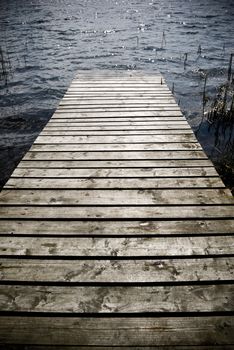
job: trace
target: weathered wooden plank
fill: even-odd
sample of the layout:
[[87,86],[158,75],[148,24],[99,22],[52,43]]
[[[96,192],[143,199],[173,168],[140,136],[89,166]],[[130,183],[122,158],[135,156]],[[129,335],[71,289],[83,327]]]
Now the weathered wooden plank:
[[117,105],[119,104],[113,105],[107,105],[109,104],[104,105],[100,104],[101,105],[82,105],[76,104],[71,104],[59,105],[60,110],[66,110],[64,111],[73,110],[80,110],[85,112],[89,110],[92,110],[93,112],[97,110],[102,111],[108,110],[113,111],[126,110],[130,112],[136,110],[140,111],[149,110],[153,110],[158,109],[163,110],[163,108],[169,110],[176,110],[179,108],[175,103],[174,105],[170,104],[161,104],[163,103],[157,104],[152,104],[126,105]]
[[103,93],[101,92],[89,92],[88,89],[85,93],[75,92],[69,92],[65,93],[63,99],[76,98],[83,99],[81,100],[90,99],[94,99],[98,100],[100,97],[100,100],[115,100],[117,101],[121,99],[125,99],[129,100],[134,99],[138,99],[138,98],[146,100],[150,99],[151,101],[155,98],[173,98],[173,94],[169,91],[165,89],[160,90],[158,89],[154,92],[138,93],[137,91],[135,92],[129,91],[131,92],[125,93],[117,92],[117,93],[110,91],[109,91],[103,95]]
[[[116,205],[114,206],[123,205],[180,205],[207,204],[234,204],[234,197],[232,196],[230,191],[223,189],[191,189],[189,191],[186,189],[172,189],[124,190],[126,189],[118,190],[109,189],[101,190],[90,189],[78,190],[71,190],[67,191],[66,189],[48,190],[17,190],[3,189],[0,194],[0,205]],[[35,176],[32,169],[28,173],[27,172],[22,173],[22,176]],[[45,175],[50,176],[51,174],[46,171]]]
[[53,121],[57,123],[63,122],[67,122],[72,124],[74,122],[78,123],[81,122],[91,123],[94,122],[116,122],[120,121],[125,122],[138,121],[142,122],[147,121],[154,121],[159,123],[160,124],[171,123],[186,122],[185,118],[180,116],[170,117],[145,117],[135,116],[117,117],[119,116],[113,117],[101,117],[97,116],[96,118],[94,117],[86,117],[86,118],[74,116],[73,118],[69,117],[71,115],[64,115],[63,118],[57,116],[59,115],[55,114],[51,117],[50,121],[52,122]]
[[[201,285],[199,286],[179,286],[135,287],[76,287],[30,286],[0,286],[0,303],[1,311],[29,312],[76,313],[101,313],[109,314],[130,313],[135,313],[137,317],[140,313],[189,312],[205,312],[234,311],[233,297],[234,291],[234,285]],[[101,321],[98,318],[97,322]]]
[[107,236],[111,237],[116,236],[154,236],[195,235],[225,235],[234,233],[234,219],[218,219],[210,220],[204,217],[203,220],[190,220],[185,218],[185,220],[150,220],[146,221],[140,220],[129,221],[125,220],[118,221],[114,220],[110,221],[94,220],[90,221],[74,220],[68,219],[56,221],[55,217],[53,221],[45,220],[30,220],[29,218],[25,221],[23,216],[21,220],[7,220],[3,217],[0,221],[0,233],[3,234],[13,235],[15,236],[19,234],[32,235],[58,235],[85,236]]
[[204,177],[217,176],[217,173],[215,169],[211,167],[193,167],[189,168],[183,167],[185,168],[109,168],[100,168],[94,169],[90,168],[84,169],[80,168],[64,169],[57,168],[53,169],[50,168],[46,169],[34,169],[16,168],[11,177],[50,177],[54,178],[61,177],[66,178],[99,177],[133,177],[131,178],[140,177],[164,177],[165,179],[168,177],[197,177],[195,176]]
[[64,118],[64,116],[67,118],[93,118],[102,117],[102,118],[129,117],[177,117],[175,116],[183,117],[183,116],[180,110],[174,111],[173,112],[166,110],[147,111],[141,112],[137,111],[129,113],[130,112],[123,111],[119,111],[115,112],[111,111],[106,111],[105,113],[101,112],[94,112],[90,111],[86,112],[70,112],[72,111],[66,112],[62,111],[58,108],[53,115],[52,118]]
[[234,344],[234,317],[230,316],[199,317],[175,317],[171,318],[167,317],[161,318],[149,317],[109,318],[102,318],[98,320],[91,317],[71,317],[67,318],[61,317],[32,317],[4,317],[0,318],[0,342],[3,343],[44,345],[51,344],[52,340],[54,345],[83,345],[87,346],[92,345],[101,347],[106,346],[144,346],[165,346],[188,346],[192,345],[197,346],[204,345],[209,346],[218,345],[220,346]]
[[74,106],[87,107],[91,108],[94,106],[95,108],[99,106],[104,107],[116,107],[120,108],[125,107],[140,107],[147,106],[145,107],[152,106],[163,106],[178,107],[178,106],[175,101],[174,98],[170,98],[166,97],[167,98],[154,98],[153,100],[149,99],[137,99],[127,100],[123,99],[118,101],[119,100],[110,100],[110,99],[99,101],[101,100],[95,100],[91,99],[87,100],[81,100],[74,98],[66,99],[62,99],[60,103],[59,102],[59,106]]
[[67,123],[50,123],[46,128],[46,129],[55,128],[58,130],[59,128],[63,130],[63,129],[67,131],[72,130],[87,130],[85,131],[94,130],[109,130],[107,129],[114,130],[134,130],[132,131],[139,130],[156,130],[154,131],[163,130],[191,130],[191,128],[187,124],[181,125],[183,124],[177,124],[179,125],[174,124],[162,125],[158,126],[157,124],[151,126],[147,123],[143,123],[142,125],[135,125],[135,126],[130,124],[128,125],[114,124],[107,124],[109,123],[103,125],[99,124],[94,125],[90,123],[89,123],[85,125],[81,125],[74,123],[73,124]]
[[101,161],[103,160],[95,161],[96,160],[90,161],[75,161],[66,160],[60,161],[52,161],[42,160],[44,161],[36,160],[38,161],[22,160],[17,167],[22,168],[93,168],[129,168],[134,167],[132,168],[159,167],[167,167],[165,168],[176,167],[211,167],[213,163],[207,159],[192,159],[184,160],[178,159],[171,160],[129,160]]
[[112,206],[90,207],[80,206],[76,207],[70,206],[16,206],[0,207],[0,219],[21,219],[25,218],[30,219],[51,219],[55,220],[68,219],[83,219],[87,220],[92,219],[131,219],[146,220],[153,219],[158,220],[165,219],[176,219],[180,220],[187,219],[197,219],[202,220],[207,219],[226,219],[233,218],[234,209],[234,205],[215,205],[205,206],[201,205],[195,206],[175,206],[171,207],[167,206],[155,206],[151,207],[139,206]]
[[101,130],[97,129],[93,130],[81,130],[77,127],[73,128],[72,126],[67,128],[61,127],[46,127],[41,133],[41,135],[59,135],[57,136],[66,135],[77,135],[102,136],[100,135],[108,136],[113,135],[117,136],[130,135],[169,135],[174,134],[172,135],[181,134],[191,134],[194,132],[190,129],[161,129],[157,130],[143,129],[145,130],[140,129],[134,130],[135,129],[125,130]]
[[[102,143],[104,135],[100,139],[100,143],[94,144],[96,143],[79,143],[74,145],[70,143],[70,149],[74,151],[74,150],[81,151],[129,151],[173,151],[177,150],[179,151],[188,150],[203,150],[198,142],[190,143],[192,142],[175,142],[169,143],[171,142],[159,143],[134,143],[136,144],[130,143]],[[69,144],[60,143],[62,144],[58,144],[61,150],[63,145],[65,151],[69,148]],[[50,139],[47,134],[49,148],[51,144],[53,144],[53,139],[57,136],[51,136],[52,140]],[[63,132],[67,139],[68,132]],[[75,133],[73,132],[72,139]],[[41,137],[44,135],[41,133]],[[54,145],[58,145],[55,142]]]
[[171,143],[176,142],[174,143],[186,142],[184,143],[193,142],[197,142],[195,136],[191,134],[185,135],[140,135],[134,136],[136,135],[118,136],[102,136],[101,139],[97,136],[63,136],[59,137],[55,136],[51,137],[47,136],[40,136],[35,140],[35,144],[44,144],[63,143],[68,144],[79,143],[83,143],[87,144],[90,143],[94,144],[99,143],[105,144],[106,143],[145,143],[163,143],[167,142]]
[[106,258],[105,260],[91,260],[83,259],[67,260],[59,259],[53,260],[44,258],[42,259],[25,259],[1,258],[1,281],[17,281],[25,282],[29,281],[46,282],[48,281],[57,283],[58,282],[100,283],[104,282],[113,283],[141,283],[150,282],[154,283],[177,282],[214,281],[215,280],[220,281],[224,280],[229,281],[233,281],[234,265],[234,258],[196,258],[189,259],[185,258],[175,259],[150,259],[120,260],[117,258],[114,260]]
[[23,188],[28,189],[32,188],[37,189],[50,189],[54,188],[67,189],[77,189],[81,188],[92,189],[121,189],[127,188],[144,189],[151,188],[149,189],[164,188],[224,188],[225,186],[219,177],[191,177],[189,178],[167,178],[167,181],[163,178],[118,178],[118,180],[111,178],[90,178],[79,179],[47,178],[10,178],[4,188]]
[[[51,128],[61,129],[67,131],[71,130],[86,131],[86,135],[89,136],[89,131],[93,131],[92,130],[96,131],[101,130],[99,131],[110,130],[131,130],[135,132],[135,133],[139,130],[147,130],[156,131],[154,134],[157,135],[164,135],[165,133],[161,133],[157,131],[161,130],[183,130],[182,134],[192,134],[191,131],[190,133],[191,129],[188,125],[162,125],[158,127],[157,125],[151,127],[147,124],[143,125],[138,125],[134,126],[128,125],[103,125],[105,126],[98,125],[94,125],[80,126],[74,123],[74,125],[64,125],[52,124],[47,126],[46,129],[48,130]],[[174,132],[170,134],[175,135],[178,133]],[[107,131],[105,136],[109,136]],[[188,129],[189,133],[186,132]],[[149,133],[145,133],[148,134],[149,136]],[[130,135],[132,134],[127,134]]]
[[189,126],[187,122],[188,121],[156,121],[152,120],[142,121],[121,121],[117,120],[113,121],[96,121],[92,120],[87,122],[83,122],[75,120],[69,120],[68,122],[51,120],[47,124],[47,126],[62,126],[64,127],[75,126],[79,127],[86,126],[86,127],[93,126],[140,126],[138,125],[146,126],[148,125],[160,127],[164,127],[168,126],[175,127]]
[[[160,160],[165,159],[169,160],[172,159],[208,159],[203,151],[194,151],[196,150],[188,151],[124,151],[111,151],[109,152],[104,150],[101,152],[96,151],[92,151],[82,152],[76,151],[80,145],[72,145],[73,151],[75,152],[66,151],[62,151],[65,146],[60,144],[53,145],[49,144],[43,145],[33,145],[30,151],[25,155],[24,159],[27,160],[97,160],[137,160],[141,160],[156,159]],[[65,145],[70,147],[71,145]]]
[[77,106],[60,106],[60,108],[56,111],[58,112],[59,111],[63,113],[65,112],[68,113],[70,112],[75,113],[95,113],[100,112],[98,113],[115,112],[119,112],[117,113],[123,112],[127,112],[128,114],[134,112],[141,112],[141,114],[147,112],[147,110],[149,112],[162,111],[160,112],[167,111],[174,115],[175,111],[180,111],[179,107],[169,106],[165,106],[152,105],[148,106],[130,107],[124,107],[124,105],[121,109],[118,105],[118,107],[119,108],[107,106],[109,107],[100,107],[102,106],[89,108],[85,107]]
[[212,255],[233,254],[234,250],[234,236],[226,236],[184,237],[155,237],[133,238],[126,237],[124,238],[99,238],[59,237],[59,241],[57,236],[53,238],[39,237],[1,237],[0,246],[0,255],[23,256],[60,256],[64,257],[68,256],[85,257],[103,257],[129,257],[134,256],[139,257],[153,257],[162,256],[169,257],[183,255],[181,256]]
[[133,97],[135,96],[128,98],[106,98],[105,95],[102,95],[102,99],[98,99],[86,98],[78,99],[80,98],[75,96],[73,97],[65,97],[60,101],[60,105],[67,104],[74,104],[72,103],[83,105],[101,105],[105,106],[106,104],[109,105],[123,105],[137,105],[142,104],[140,105],[147,104],[169,104],[176,105],[176,103],[174,97],[169,95],[165,96],[158,96],[156,95],[152,98],[143,96],[141,99]]

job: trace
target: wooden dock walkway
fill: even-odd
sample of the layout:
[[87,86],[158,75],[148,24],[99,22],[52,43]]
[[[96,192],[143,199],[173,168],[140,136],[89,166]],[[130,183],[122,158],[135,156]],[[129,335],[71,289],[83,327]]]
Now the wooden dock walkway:
[[138,72],[117,72],[102,73],[82,72],[74,79],[56,111],[29,151],[15,170],[0,195],[0,243],[1,257],[0,306],[0,349],[55,350],[101,350],[154,349],[173,350],[229,350],[234,349],[234,234],[234,201],[230,191],[225,188],[212,164],[203,151],[160,74],[144,75]]

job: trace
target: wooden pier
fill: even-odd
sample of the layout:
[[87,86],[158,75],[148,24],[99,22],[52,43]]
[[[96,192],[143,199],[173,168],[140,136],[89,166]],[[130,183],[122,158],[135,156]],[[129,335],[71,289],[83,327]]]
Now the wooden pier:
[[230,191],[225,188],[214,167],[203,151],[164,80],[159,74],[145,75],[138,72],[116,72],[102,73],[82,72],[75,78],[51,119],[13,173],[0,195],[0,244],[1,256],[0,307],[0,349],[55,350],[111,350],[147,350],[154,349],[173,350],[230,350],[234,348],[234,216],[234,201]]

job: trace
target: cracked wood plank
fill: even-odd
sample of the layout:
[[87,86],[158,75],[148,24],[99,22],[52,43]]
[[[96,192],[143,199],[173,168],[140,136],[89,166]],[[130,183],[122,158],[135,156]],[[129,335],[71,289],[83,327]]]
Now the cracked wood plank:
[[[160,205],[164,206],[171,205],[193,205],[230,204],[234,205],[234,199],[229,190],[223,189],[205,189],[190,189],[189,191],[185,189],[160,189],[152,190],[154,189],[123,190],[114,190],[110,189],[100,190],[90,190],[86,189],[78,190],[70,190],[68,191],[63,189],[53,190],[19,190],[15,189],[11,190],[7,189],[3,189],[0,194],[0,205],[49,205],[47,206],[60,205],[64,206],[67,205],[113,205],[117,206],[126,205]],[[30,173],[24,172],[22,176],[30,176],[31,170]],[[99,169],[96,174],[99,175]]]
[[96,313],[100,314],[105,313],[109,314],[130,313],[148,313],[163,313],[168,312],[172,313],[197,312],[214,312],[225,311],[229,312],[234,310],[233,293],[234,295],[234,285],[224,285],[219,285],[176,286],[127,287],[75,287],[71,286],[67,287],[39,286],[0,286],[0,303],[1,311],[7,312],[11,311],[20,312],[31,312],[56,313],[75,313]]
[[214,236],[196,237],[166,237],[155,237],[133,238],[129,237],[121,238],[107,238],[93,237],[89,238],[59,237],[50,238],[44,237],[1,237],[0,246],[0,255],[17,256],[57,256],[64,257],[69,256],[96,257],[100,256],[111,257],[129,257],[134,256],[138,257],[177,256],[190,256],[202,255],[206,256],[213,255],[232,254],[234,249],[234,237],[230,236],[212,237]]
[[28,218],[25,220],[20,220],[16,219],[14,220],[0,219],[0,234],[17,235],[23,234],[28,235],[50,235],[81,236],[101,236],[99,237],[106,236],[110,237],[119,236],[129,237],[134,236],[159,236],[163,235],[167,237],[179,235],[185,236],[190,235],[196,236],[199,235],[223,235],[228,234],[230,235],[234,233],[234,219],[210,220],[206,218],[202,220],[160,220],[156,221],[152,220],[148,221],[140,220],[129,221],[125,220],[118,221],[114,220],[110,221],[97,220],[87,221],[66,219],[58,221],[55,219],[51,221],[45,219],[39,220],[31,220]]
[[200,258],[193,258],[189,259],[185,258],[176,259],[172,258],[162,259],[150,259],[146,257],[145,259],[118,260],[118,258],[101,260],[79,259],[66,260],[62,259],[47,259],[46,257],[42,259],[31,258],[23,259],[15,259],[13,255],[12,258],[0,258],[0,265],[1,283],[12,281],[16,282],[52,282],[57,283],[62,282],[71,283],[69,282],[88,283],[147,283],[186,282],[211,281],[232,281],[234,272],[234,257]]

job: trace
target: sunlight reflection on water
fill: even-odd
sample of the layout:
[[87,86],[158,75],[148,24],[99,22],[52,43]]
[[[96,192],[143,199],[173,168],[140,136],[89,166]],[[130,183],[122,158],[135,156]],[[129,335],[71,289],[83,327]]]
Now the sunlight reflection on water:
[[[1,116],[1,134],[5,136],[1,140],[1,164],[6,170],[2,177],[7,177],[53,112],[77,70],[100,70],[137,69],[153,73],[159,71],[164,75],[169,86],[175,85],[175,96],[192,127],[196,130],[201,118],[204,75],[208,73],[208,94],[215,95],[217,86],[226,80],[229,56],[233,49],[234,26],[232,1],[224,1],[214,0],[210,1],[164,0],[145,1],[139,0],[123,0],[119,1],[107,0],[94,1],[90,0],[77,1],[69,0],[34,0],[30,1],[2,0],[0,6],[0,20],[1,26],[0,43],[6,64],[7,78],[7,87],[3,86],[6,80],[2,79]],[[222,158],[222,152],[215,155],[210,150],[209,144],[214,144],[213,135],[207,128],[203,128],[203,133],[197,136],[209,153],[216,157]],[[19,135],[28,133],[28,139]],[[9,134],[7,146],[6,152],[6,138]]]

